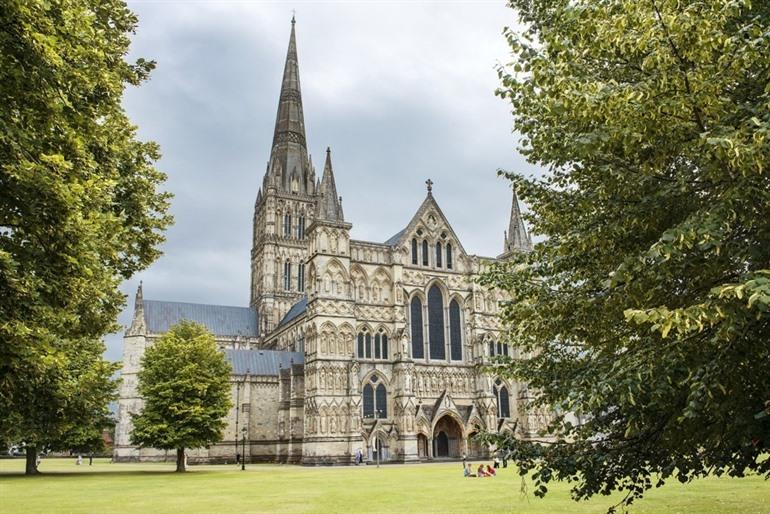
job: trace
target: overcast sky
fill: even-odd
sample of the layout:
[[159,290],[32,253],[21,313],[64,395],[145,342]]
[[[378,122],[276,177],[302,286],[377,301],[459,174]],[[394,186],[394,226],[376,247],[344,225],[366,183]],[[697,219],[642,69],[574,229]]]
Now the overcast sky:
[[[144,272],[122,285],[129,302],[119,321],[124,327],[130,323],[137,284],[144,280],[144,298],[243,306],[249,303],[249,261],[253,204],[268,161],[293,8],[296,12],[297,45],[308,145],[320,178],[325,148],[330,145],[338,191],[342,196],[346,220],[353,224],[352,238],[382,242],[405,226],[424,198],[427,178],[434,180],[433,194],[468,252],[488,256],[501,254],[510,206],[510,183],[496,175],[497,168],[537,172],[517,154],[509,105],[493,94],[499,83],[495,67],[510,58],[501,30],[517,20],[503,0],[455,2],[380,1],[337,2],[187,1],[139,0],[128,3],[140,19],[129,59],[142,57],[158,61],[150,81],[126,92],[124,104],[142,139],[159,142],[163,155],[157,166],[168,174],[167,189],[175,194],[171,209],[177,223],[168,230],[163,256]],[[107,358],[119,361],[122,351],[122,333],[107,337]]]

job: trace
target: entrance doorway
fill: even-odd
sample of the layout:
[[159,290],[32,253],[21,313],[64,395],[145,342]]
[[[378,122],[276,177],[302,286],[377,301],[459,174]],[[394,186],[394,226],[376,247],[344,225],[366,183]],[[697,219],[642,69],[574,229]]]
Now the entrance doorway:
[[389,459],[389,448],[386,441],[381,436],[377,436],[374,441],[374,445],[369,447],[369,461],[376,461],[378,454],[381,463]]
[[462,429],[459,423],[451,416],[445,415],[439,421],[434,428],[433,447],[433,454],[434,458],[459,458],[463,451],[463,444]]

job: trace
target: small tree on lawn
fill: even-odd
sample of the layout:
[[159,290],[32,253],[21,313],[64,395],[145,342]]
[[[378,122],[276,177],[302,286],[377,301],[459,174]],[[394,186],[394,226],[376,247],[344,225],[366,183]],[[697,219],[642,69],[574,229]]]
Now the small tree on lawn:
[[134,444],[168,450],[177,449],[177,472],[186,471],[184,455],[185,448],[199,448],[221,440],[226,423],[224,418],[231,407],[229,378],[232,369],[217,347],[213,336],[202,324],[184,321],[174,326],[153,345],[147,349],[142,360],[142,368],[138,374],[138,391],[145,401],[143,412],[133,416],[134,428],[131,437]]

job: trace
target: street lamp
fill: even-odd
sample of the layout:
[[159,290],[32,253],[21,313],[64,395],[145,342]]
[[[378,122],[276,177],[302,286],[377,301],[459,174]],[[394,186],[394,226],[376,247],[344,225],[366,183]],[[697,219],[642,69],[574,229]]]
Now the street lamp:
[[245,450],[246,438],[247,428],[243,426],[242,431],[242,448],[241,467],[242,471],[245,470]]

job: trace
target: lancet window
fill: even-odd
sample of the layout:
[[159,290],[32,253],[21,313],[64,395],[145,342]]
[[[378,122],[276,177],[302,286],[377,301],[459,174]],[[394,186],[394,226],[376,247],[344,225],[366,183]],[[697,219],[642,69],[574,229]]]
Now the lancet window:
[[304,291],[304,280],[305,264],[301,262],[298,266],[297,281],[297,290],[301,292]]
[[287,259],[284,264],[284,290],[288,291],[291,290],[291,262]]
[[443,295],[440,288],[435,284],[428,290],[428,314],[430,359],[441,360],[446,359],[444,329],[444,312]]
[[291,237],[292,218],[291,214],[287,212],[284,216],[284,236],[287,237]]
[[358,333],[357,340],[357,355],[359,359],[374,359],[383,360],[388,359],[389,355],[388,340],[388,336],[384,330],[380,329],[373,337],[366,329]]
[[462,343],[461,322],[460,318],[461,314],[459,304],[455,298],[449,303],[449,321],[450,343],[450,354],[451,360],[462,360]]
[[420,298],[416,296],[411,299],[410,308],[411,342],[412,344],[412,358],[419,359],[424,358],[423,322],[423,311],[422,302]]
[[385,385],[381,383],[377,375],[373,375],[370,379],[368,383],[364,385],[362,394],[363,412],[363,417],[369,419],[382,419],[387,418],[387,391]]
[[497,414],[498,418],[506,418],[510,417],[509,394],[507,388],[500,379],[497,379],[494,384],[492,390],[492,394],[497,398]]

